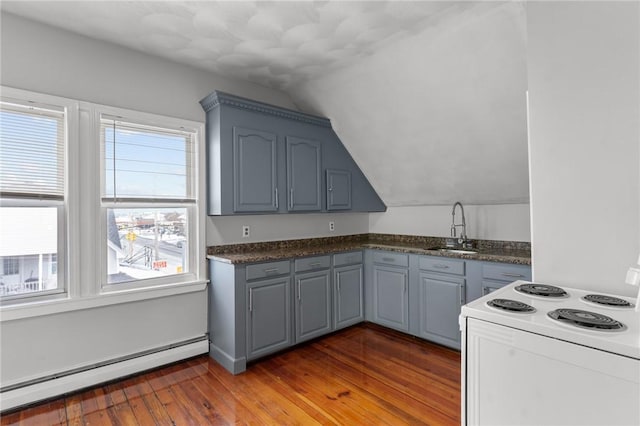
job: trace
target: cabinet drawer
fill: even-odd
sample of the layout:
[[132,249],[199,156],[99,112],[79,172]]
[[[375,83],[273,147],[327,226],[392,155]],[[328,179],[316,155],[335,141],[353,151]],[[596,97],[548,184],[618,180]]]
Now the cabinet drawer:
[[386,252],[374,251],[373,255],[373,259],[374,263],[406,267],[408,267],[408,255],[406,254]]
[[419,268],[423,270],[458,275],[465,275],[465,261],[446,259],[439,257],[419,257]]
[[352,264],[363,263],[363,255],[361,251],[356,252],[351,252],[335,254],[333,257],[333,265],[337,267],[338,266],[348,265]]
[[290,273],[290,260],[281,261],[258,264],[254,264],[246,266],[246,279],[250,280],[274,276],[282,275]]
[[306,258],[296,259],[294,268],[295,272],[303,272],[313,270],[321,269],[325,269],[330,267],[330,255],[320,256]]
[[510,282],[518,280],[531,280],[531,268],[527,266],[521,265],[495,264],[483,264],[483,278]]

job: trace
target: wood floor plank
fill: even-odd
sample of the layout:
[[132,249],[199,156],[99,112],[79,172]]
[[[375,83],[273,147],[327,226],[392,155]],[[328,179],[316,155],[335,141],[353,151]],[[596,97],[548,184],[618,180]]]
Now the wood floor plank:
[[409,424],[460,425],[460,353],[377,325],[365,323],[348,328],[281,353],[250,363],[246,372],[233,376],[206,355],[166,366],[120,381],[96,387],[0,416],[1,425],[253,425],[396,425]]
[[145,376],[138,376],[125,380],[122,384],[123,390],[129,401],[140,399],[153,418],[153,423],[149,424],[161,425],[161,426],[174,424],[171,417],[147,381]]

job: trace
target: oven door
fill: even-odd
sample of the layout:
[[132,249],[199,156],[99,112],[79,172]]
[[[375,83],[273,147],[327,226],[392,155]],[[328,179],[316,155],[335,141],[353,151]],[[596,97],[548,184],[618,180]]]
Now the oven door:
[[634,359],[472,318],[466,318],[465,341],[463,348],[463,422],[468,425],[640,425],[640,360]]

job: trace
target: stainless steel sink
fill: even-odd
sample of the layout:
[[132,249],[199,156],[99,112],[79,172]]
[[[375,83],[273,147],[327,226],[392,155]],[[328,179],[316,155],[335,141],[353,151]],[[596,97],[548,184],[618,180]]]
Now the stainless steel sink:
[[442,247],[429,247],[431,248],[427,248],[427,250],[431,250],[445,252],[460,254],[477,254],[479,250],[471,249],[461,249]]

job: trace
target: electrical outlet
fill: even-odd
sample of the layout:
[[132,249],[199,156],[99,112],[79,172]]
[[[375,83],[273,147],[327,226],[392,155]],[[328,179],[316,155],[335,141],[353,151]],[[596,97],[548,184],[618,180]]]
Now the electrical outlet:
[[329,231],[333,232],[334,230],[335,232],[335,225],[334,221],[330,221],[329,224]]
[[242,237],[245,238],[249,237],[250,235],[250,226],[246,225],[242,226]]

